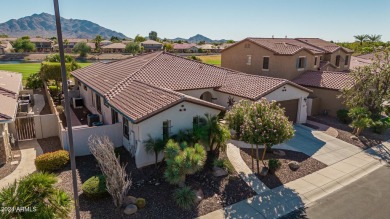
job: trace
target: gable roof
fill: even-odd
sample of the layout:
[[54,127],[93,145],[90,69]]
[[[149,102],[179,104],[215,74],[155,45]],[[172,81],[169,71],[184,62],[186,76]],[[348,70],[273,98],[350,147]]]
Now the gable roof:
[[372,59],[367,59],[359,57],[361,56],[355,57],[356,56],[351,56],[350,65],[350,69],[354,69],[360,67],[369,65],[373,62]]
[[[308,92],[312,92],[311,91],[287,80],[247,74],[228,69],[206,64],[164,52],[157,52],[136,56],[125,60],[121,60],[109,63],[99,63],[80,69],[73,71],[72,75],[106,98],[111,105],[130,116],[134,121],[138,121],[146,116],[141,112],[148,112],[148,116],[153,115],[153,111],[158,111],[160,105],[169,106],[171,103],[179,101],[190,101],[212,107],[222,107],[214,104],[178,93],[177,91],[212,88],[218,91],[223,92],[253,100],[257,99],[285,84],[290,84]],[[152,95],[156,94],[158,98],[148,98],[149,93],[145,90],[153,90]],[[126,110],[130,107],[127,102],[135,103],[131,106],[132,112]],[[136,101],[141,101],[148,102],[141,104]],[[141,113],[134,114],[137,110]],[[160,98],[162,94],[165,98]]]
[[321,49],[328,53],[332,53],[338,50],[339,49],[341,49],[348,53],[352,53],[354,51],[347,48],[342,47],[336,44],[317,38],[297,38],[295,39],[304,43],[309,44],[316,47]]
[[174,49],[189,49],[193,47],[196,47],[196,44],[190,43],[192,44],[186,43],[181,44],[175,43],[173,46]]
[[102,49],[125,49],[126,45],[122,43],[114,43],[110,44],[107,45],[103,46],[102,45]]
[[303,86],[305,86],[323,88],[335,90],[339,90],[345,88],[346,88],[352,85],[352,78],[349,73],[344,72],[328,71],[318,72],[320,71],[309,71],[302,74],[296,78],[292,80],[293,82]]
[[8,120],[12,120],[15,117],[17,109],[18,104],[17,100],[17,96],[22,85],[22,76],[21,74],[5,71],[0,71],[0,122],[4,122]]
[[152,40],[147,40],[140,43],[143,45],[162,45],[162,43]]

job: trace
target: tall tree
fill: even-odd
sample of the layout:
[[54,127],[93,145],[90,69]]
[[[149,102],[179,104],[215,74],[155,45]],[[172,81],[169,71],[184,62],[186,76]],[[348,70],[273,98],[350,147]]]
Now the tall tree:
[[139,53],[141,52],[141,45],[140,47],[139,43],[135,42],[131,42],[127,44],[125,48],[125,52],[130,53],[134,56]]
[[103,40],[102,36],[101,35],[97,35],[94,40],[95,41],[95,45],[96,51],[100,52],[101,48],[101,45],[100,45]]
[[173,45],[170,43],[164,43],[164,47],[165,51],[169,52],[173,51]]
[[366,39],[367,39],[367,35],[365,34],[363,35],[356,35],[353,37],[357,40],[356,41],[360,42],[360,44],[361,46]]
[[149,153],[154,153],[155,157],[155,167],[157,168],[158,157],[159,153],[163,151],[165,147],[164,141],[162,139],[158,138],[152,138],[150,134],[148,134],[148,138],[144,143],[146,152]]
[[82,57],[86,57],[88,53],[92,52],[91,51],[91,47],[89,46],[84,42],[81,42],[77,43],[74,47],[74,52],[79,54],[81,58]]
[[151,31],[149,34],[149,39],[157,41],[158,38],[157,33],[156,31]]
[[373,43],[376,42],[380,42],[381,38],[381,35],[377,35],[373,34],[374,35],[367,35],[367,39],[371,42]]
[[110,40],[111,42],[116,43],[121,41],[118,37],[114,36],[112,36]]
[[134,37],[134,42],[138,42],[138,43],[142,42],[146,40],[145,37],[143,37],[138,34],[137,34],[135,38]]
[[35,44],[31,42],[29,37],[21,37],[23,38],[18,38],[13,44],[15,51],[20,52],[32,52],[36,50],[36,48]]
[[376,54],[372,64],[368,66],[360,67],[355,69],[350,72],[351,80],[351,87],[347,87],[342,90],[342,96],[347,107],[351,109],[356,107],[360,107],[365,108],[369,110],[372,118],[378,117],[383,111],[383,102],[390,99],[390,53],[389,48],[379,54]]
[[69,44],[69,40],[67,39],[65,39],[63,43],[64,43],[66,51],[67,50],[70,48],[68,48]]

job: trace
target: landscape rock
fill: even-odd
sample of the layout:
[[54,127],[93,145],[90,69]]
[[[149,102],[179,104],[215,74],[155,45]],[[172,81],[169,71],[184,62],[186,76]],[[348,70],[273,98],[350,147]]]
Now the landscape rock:
[[282,157],[286,155],[286,153],[284,151],[280,150],[274,150],[273,153],[274,154]]
[[288,164],[289,168],[294,171],[298,170],[300,168],[300,164],[296,161],[290,161]]
[[138,210],[136,205],[132,204],[131,204],[127,206],[126,207],[124,210],[124,214],[129,215],[131,215],[137,212],[137,210]]
[[359,138],[357,136],[353,135],[349,137],[353,140],[358,140]]
[[195,199],[196,203],[198,203],[204,199],[204,194],[202,190],[203,189],[200,189],[196,191],[196,195]]
[[262,176],[266,176],[268,173],[269,169],[266,167],[262,167],[259,174]]
[[131,204],[135,204],[137,199],[136,197],[132,196],[127,196],[124,198],[123,205],[126,206],[127,206]]
[[213,167],[213,175],[216,177],[220,177],[228,175],[228,172],[225,170],[219,167]]

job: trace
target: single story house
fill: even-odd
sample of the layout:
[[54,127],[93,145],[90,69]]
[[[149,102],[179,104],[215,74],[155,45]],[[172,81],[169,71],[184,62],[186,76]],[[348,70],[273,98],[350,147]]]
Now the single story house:
[[350,74],[346,72],[326,71],[307,71],[291,81],[308,88],[314,92],[309,95],[310,103],[308,107],[308,115],[313,115],[324,114],[329,115],[335,117],[337,116],[337,111],[341,109],[345,109],[346,107],[341,97],[340,97],[342,88],[347,88],[352,85],[352,78]]
[[196,44],[190,43],[192,44],[187,43],[179,44],[180,43],[175,43],[173,46],[173,51],[177,53],[194,53],[198,52],[198,47],[197,49]]
[[221,50],[223,50],[218,47],[212,44],[205,44],[201,45],[198,45],[197,48],[203,50],[203,52],[212,53],[217,53],[221,51]]
[[124,53],[125,51],[125,49],[126,45],[122,43],[111,43],[113,44],[109,44],[101,47],[102,48],[102,52],[105,53]]
[[[263,97],[271,100],[278,101],[286,110],[286,114],[292,122],[306,123],[306,99],[311,91],[290,81],[283,79],[251,75],[228,69],[202,63],[164,52],[155,52],[140,55],[123,60],[107,63],[100,62],[84,68],[73,71],[72,74],[75,78],[85,105],[91,112],[99,115],[101,120],[105,124],[122,123],[123,144],[135,157],[137,167],[149,165],[154,163],[154,156],[146,152],[143,144],[149,134],[155,138],[167,138],[181,130],[192,129],[194,119],[207,113],[215,115],[230,108],[236,102],[243,99],[256,101]],[[162,159],[162,153],[158,159]]]
[[0,71],[0,134],[0,165],[6,163],[11,157],[11,143],[12,135],[16,134],[14,122],[16,117],[18,106],[18,97],[19,93],[22,88],[22,75],[17,73],[10,72],[4,71]]
[[141,42],[141,46],[143,46],[145,52],[149,52],[162,51],[163,47],[163,44],[159,42],[152,40],[147,40],[143,42]]

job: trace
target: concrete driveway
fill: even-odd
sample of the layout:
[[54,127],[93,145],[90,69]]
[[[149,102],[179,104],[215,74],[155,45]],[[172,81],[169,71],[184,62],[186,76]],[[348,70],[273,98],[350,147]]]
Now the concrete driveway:
[[353,145],[336,138],[328,135],[321,131],[316,131],[308,127],[298,124],[294,126],[296,131],[294,138],[285,143],[280,145],[274,146],[274,148],[287,149],[301,152],[313,157],[318,160],[327,165],[331,165],[354,155],[362,151],[359,147]]

